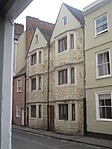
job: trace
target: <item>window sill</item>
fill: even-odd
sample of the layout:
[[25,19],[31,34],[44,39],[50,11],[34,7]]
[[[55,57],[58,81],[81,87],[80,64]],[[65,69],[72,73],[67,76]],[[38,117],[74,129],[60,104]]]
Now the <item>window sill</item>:
[[95,39],[102,36],[107,34],[108,32],[109,34],[109,30],[105,31],[104,31],[100,33],[95,35]]
[[96,80],[109,78],[112,76],[110,75],[107,75],[99,77],[97,75]]
[[22,93],[22,91],[17,91],[17,93]]
[[97,119],[97,121],[102,122],[112,122],[112,119]]

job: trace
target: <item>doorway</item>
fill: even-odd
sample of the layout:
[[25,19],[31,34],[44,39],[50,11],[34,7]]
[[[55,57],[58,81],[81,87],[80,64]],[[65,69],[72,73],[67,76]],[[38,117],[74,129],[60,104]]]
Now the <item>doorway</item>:
[[54,129],[54,106],[52,105],[50,105],[50,130],[53,131]]

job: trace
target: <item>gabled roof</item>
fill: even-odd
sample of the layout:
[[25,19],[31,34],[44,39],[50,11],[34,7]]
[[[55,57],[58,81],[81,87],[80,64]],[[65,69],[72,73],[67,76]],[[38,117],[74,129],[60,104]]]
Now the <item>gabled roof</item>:
[[38,28],[48,43],[49,39],[50,40],[52,33],[53,30],[49,30],[44,28],[38,27]]
[[76,19],[80,22],[84,22],[84,20],[83,11],[80,10],[70,6],[64,3],[63,3],[67,8],[73,15],[75,18],[76,16]]

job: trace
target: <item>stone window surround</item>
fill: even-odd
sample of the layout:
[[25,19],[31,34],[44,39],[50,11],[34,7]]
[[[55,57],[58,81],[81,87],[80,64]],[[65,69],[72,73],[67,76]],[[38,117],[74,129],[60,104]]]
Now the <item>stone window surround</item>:
[[[77,81],[76,83],[76,67],[78,66],[74,65],[65,65],[65,66],[57,68],[55,72],[55,81],[56,79],[55,84],[56,87],[60,87],[68,85],[76,85]],[[68,75],[67,73],[68,79],[66,84],[63,84],[59,85],[58,78],[58,72],[65,69],[67,69],[67,71]],[[74,72],[75,80],[74,78],[75,82],[73,83],[71,83],[71,68],[74,68]]]
[[[76,35],[75,31],[70,31],[65,33],[64,33],[56,38],[55,41],[55,47],[56,51],[55,52],[58,57],[60,55],[58,54],[63,54],[64,52],[68,52],[70,50],[76,50]],[[65,50],[62,52],[58,53],[58,41],[65,37],[67,36],[67,50]],[[74,49],[71,49],[71,40],[70,42],[71,35],[74,35]]]
[[[43,49],[36,49],[35,51],[31,52],[29,58],[30,56],[30,67],[37,65],[35,64],[43,64]],[[31,56],[33,55],[36,54],[36,63],[32,65],[31,62]],[[39,61],[39,52],[41,52],[41,57],[42,55],[41,59],[41,63]]]
[[[35,75],[36,76],[31,76],[29,79],[29,92],[42,91],[43,91],[43,75]],[[34,79],[32,78],[36,78],[36,90],[31,90],[31,79]],[[39,89],[39,85],[38,82],[40,80],[38,80],[40,76],[41,76],[41,89]]]
[[[77,106],[77,101],[63,102],[64,101],[60,102],[57,102],[56,105],[56,109],[54,110],[58,111],[56,113],[56,120],[59,121],[63,121],[72,122],[76,123],[78,119],[78,114],[77,109],[78,111]],[[60,120],[59,117],[59,104],[68,104],[68,120]],[[72,120],[72,104],[75,104],[75,120]]]
[[110,90],[106,90],[108,91],[103,91],[95,92],[95,96],[96,110],[96,120],[99,121],[112,121],[112,119],[100,118],[99,104],[99,102],[98,95],[105,94],[111,94],[111,108],[112,106],[112,91]]
[[[29,110],[30,118],[32,119],[36,119],[43,120],[43,104],[39,103],[31,103],[29,106]],[[32,105],[36,105],[36,117],[31,117],[31,107]],[[39,105],[41,105],[41,118],[39,118]]]

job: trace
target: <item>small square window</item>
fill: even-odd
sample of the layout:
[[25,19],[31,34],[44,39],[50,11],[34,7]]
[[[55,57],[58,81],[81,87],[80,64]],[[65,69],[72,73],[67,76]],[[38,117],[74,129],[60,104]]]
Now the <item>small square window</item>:
[[17,92],[22,92],[22,79],[18,79],[17,82]]

